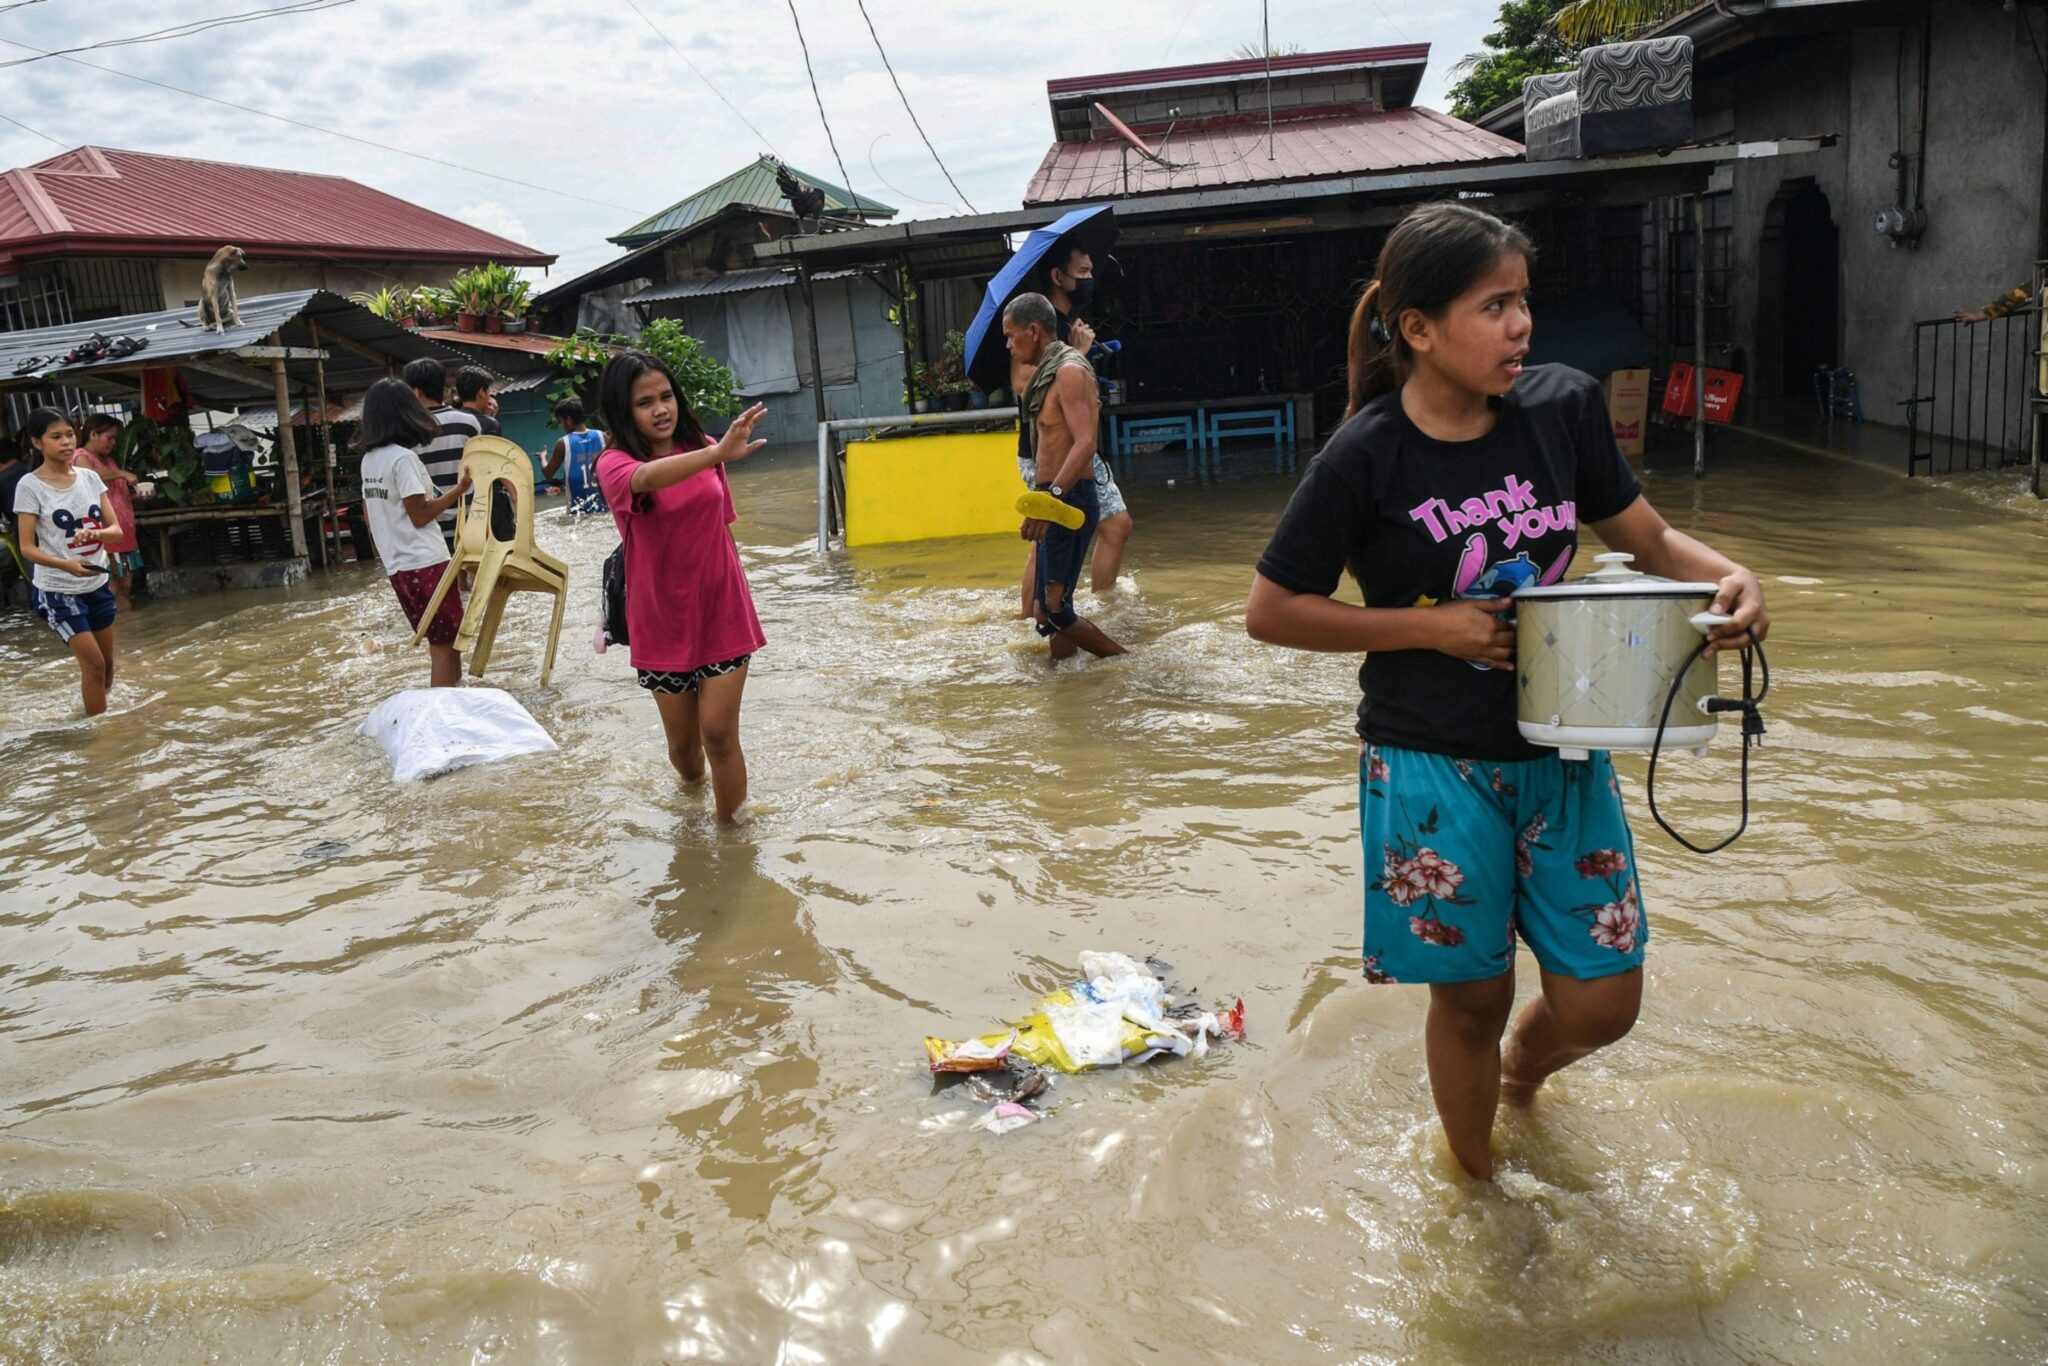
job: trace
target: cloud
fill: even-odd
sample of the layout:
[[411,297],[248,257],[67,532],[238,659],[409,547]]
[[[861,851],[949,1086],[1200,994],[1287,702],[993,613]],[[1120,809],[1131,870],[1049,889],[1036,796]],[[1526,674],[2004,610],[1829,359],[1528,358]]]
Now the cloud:
[[[856,6],[846,0],[795,0],[845,174],[826,140],[786,2],[636,1],[703,74],[694,74],[623,0],[360,0],[328,10],[215,29],[202,37],[81,55],[86,60],[419,154],[407,156],[49,59],[11,69],[9,114],[70,146],[85,142],[342,175],[576,261],[579,270],[604,260],[605,238],[772,149],[808,173],[894,204],[909,218],[952,212],[958,200],[906,114]],[[988,0],[865,0],[910,103],[965,196],[984,212],[1015,207],[1052,138],[1044,84],[1049,77],[1220,59],[1258,35],[1255,9],[1195,0],[1132,0],[1087,8],[1086,23]],[[1420,102],[1441,105],[1449,68],[1491,24],[1500,0],[1342,0],[1326,4],[1274,0],[1273,40],[1320,49],[1427,40],[1435,45]],[[82,34],[78,4],[32,6],[0,17],[0,40],[50,48],[162,28],[169,21],[249,10],[246,0],[192,0],[168,18],[162,0],[91,0],[91,27]],[[55,146],[0,124],[0,162],[18,166],[54,154]]]

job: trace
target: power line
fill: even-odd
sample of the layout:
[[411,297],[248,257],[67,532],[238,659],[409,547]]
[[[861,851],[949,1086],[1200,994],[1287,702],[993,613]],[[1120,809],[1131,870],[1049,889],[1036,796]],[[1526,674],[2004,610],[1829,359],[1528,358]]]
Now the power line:
[[312,13],[352,3],[356,0],[299,0],[291,4],[190,22],[123,38],[108,39],[69,48],[52,50],[38,55],[0,63],[0,69],[18,66],[72,53],[161,42],[193,36],[220,27],[303,13]]
[[842,184],[854,203],[848,206],[858,214],[858,196],[847,173],[823,107],[800,21],[793,0],[786,0],[795,27],[814,98],[830,146],[842,178]]
[[[5,114],[0,112],[0,119],[39,137],[63,149],[69,150],[69,144],[62,141]],[[37,0],[22,0],[22,3],[35,3]]]
[[[104,74],[112,75],[246,113],[469,174],[576,201],[631,213],[644,213],[643,209],[604,201],[468,166],[228,100],[122,70],[85,61],[73,56],[45,53],[67,63]],[[0,38],[0,43],[34,52],[44,51],[13,39]]]
[[770,140],[727,98],[701,69],[656,25],[635,0],[624,0],[646,25],[711,91],[766,147],[780,159],[780,155]]
[[913,124],[948,183],[971,213],[979,212],[967,198],[944,164],[913,110],[891,64],[863,0],[856,0],[857,6],[867,26],[879,54],[903,105]]

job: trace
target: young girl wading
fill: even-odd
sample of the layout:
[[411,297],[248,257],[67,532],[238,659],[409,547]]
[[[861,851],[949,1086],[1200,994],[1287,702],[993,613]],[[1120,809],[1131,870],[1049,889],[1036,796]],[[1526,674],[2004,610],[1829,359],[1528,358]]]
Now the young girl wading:
[[103,714],[114,675],[115,596],[109,586],[110,559],[105,545],[119,540],[124,531],[111,510],[105,483],[93,470],[76,466],[77,431],[62,411],[44,406],[31,411],[24,430],[30,447],[42,455],[42,464],[19,480],[14,497],[21,553],[33,566],[32,605],[66,644],[80,668],[82,700],[88,717]]
[[705,435],[668,366],[648,353],[627,350],[608,362],[601,381],[601,408],[613,446],[597,459],[597,480],[624,544],[627,627],[631,656],[641,686],[655,695],[673,765],[688,782],[702,779],[708,758],[718,819],[730,822],[747,795],[747,770],[739,738],[740,707],[750,658],[765,642],[729,525],[737,518],[723,466],[764,446],[750,436],[766,409],[757,404],[740,415],[716,443]]
[[[1713,648],[1733,648],[1769,624],[1756,576],[1663,522],[1618,452],[1598,384],[1567,367],[1522,367],[1531,333],[1528,238],[1499,219],[1457,204],[1415,210],[1390,234],[1351,323],[1348,416],[1307,470],[1260,562],[1246,613],[1249,633],[1271,644],[1368,656],[1360,672],[1361,820],[1366,866],[1364,956],[1369,980],[1429,984],[1426,1051],[1432,1093],[1452,1154],[1473,1177],[1492,1178],[1491,1129],[1500,1098],[1525,1103],[1548,1075],[1628,1033],[1638,1013],[1647,930],[1629,830],[1608,755],[1571,763],[1521,740],[1516,725],[1514,634],[1506,594],[1527,583],[1563,578],[1583,522],[1647,573],[1720,584],[1714,611],[1731,614]],[[1516,936],[1534,951],[1542,986],[1509,1030]],[[1347,568],[1362,584],[1365,607],[1331,599]]]

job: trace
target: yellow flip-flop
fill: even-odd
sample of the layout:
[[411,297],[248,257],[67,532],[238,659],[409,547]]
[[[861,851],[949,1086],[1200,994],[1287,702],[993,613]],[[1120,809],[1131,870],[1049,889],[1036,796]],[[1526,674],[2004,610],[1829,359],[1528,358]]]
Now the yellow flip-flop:
[[1078,530],[1085,524],[1086,516],[1082,510],[1066,503],[1045,490],[1033,490],[1020,495],[1016,503],[1016,511],[1027,518],[1052,522],[1070,530]]

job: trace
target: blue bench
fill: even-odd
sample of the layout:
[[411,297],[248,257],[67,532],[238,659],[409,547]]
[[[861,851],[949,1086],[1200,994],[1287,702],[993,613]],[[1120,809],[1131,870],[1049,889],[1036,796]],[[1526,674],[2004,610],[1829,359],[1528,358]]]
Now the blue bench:
[[1110,416],[1110,446],[1112,455],[1122,457],[1134,454],[1137,443],[1182,441],[1191,452],[1202,448],[1206,436],[1203,412],[1197,409],[1190,414],[1163,414],[1136,416],[1126,416],[1112,412]]
[[1292,404],[1276,408],[1241,408],[1215,411],[1204,413],[1204,439],[1209,450],[1218,452],[1223,441],[1236,438],[1262,437],[1270,439],[1277,447],[1292,444],[1295,437],[1294,413]]

